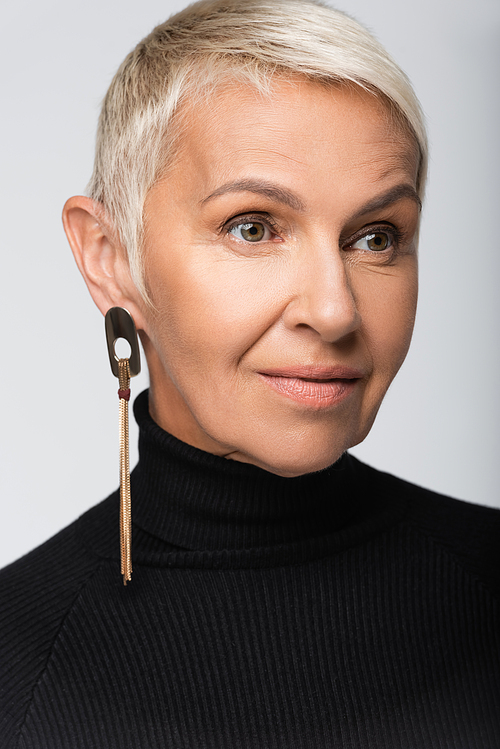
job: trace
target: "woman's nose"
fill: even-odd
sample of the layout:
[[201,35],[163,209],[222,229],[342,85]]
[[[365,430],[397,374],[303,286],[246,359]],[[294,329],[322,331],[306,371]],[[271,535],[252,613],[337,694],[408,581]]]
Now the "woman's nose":
[[313,251],[305,253],[305,259],[296,270],[295,291],[284,313],[284,322],[289,329],[308,328],[314,331],[324,340],[332,343],[338,341],[352,333],[359,328],[361,320],[351,285],[348,271],[341,256],[341,250],[330,246],[326,248],[317,248]]

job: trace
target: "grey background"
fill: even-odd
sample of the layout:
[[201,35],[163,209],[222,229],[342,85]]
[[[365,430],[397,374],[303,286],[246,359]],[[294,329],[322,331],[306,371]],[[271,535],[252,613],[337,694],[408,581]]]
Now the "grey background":
[[[103,321],[81,281],[61,228],[60,215],[65,198],[83,191],[90,174],[98,105],[117,66],[136,42],[185,2],[170,0],[86,0],[85,4],[56,1],[12,0],[3,4],[0,52],[2,65],[1,170],[2,251],[1,316],[2,321],[0,466],[0,566],[30,550],[112,491],[118,483],[117,412],[116,382],[110,372],[105,349]],[[497,0],[420,0],[419,4],[393,0],[347,0],[341,7],[370,27],[411,77],[427,116],[432,150],[430,179],[421,238],[421,294],[413,347],[383,406],[372,433],[354,452],[371,464],[431,488],[477,503],[500,506],[499,435],[499,240],[500,4]],[[146,374],[132,382],[135,394],[148,384]],[[136,456],[134,423],[131,452]]]

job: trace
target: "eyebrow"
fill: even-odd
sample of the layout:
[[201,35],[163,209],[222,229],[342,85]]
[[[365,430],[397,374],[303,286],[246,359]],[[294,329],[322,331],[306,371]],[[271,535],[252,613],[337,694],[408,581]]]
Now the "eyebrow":
[[397,202],[402,199],[408,198],[414,201],[421,212],[422,208],[422,202],[418,194],[413,186],[409,184],[401,184],[392,188],[385,193],[375,198],[367,203],[357,211],[355,215],[351,217],[352,221],[360,218],[367,214],[381,210]]
[[266,181],[247,179],[230,182],[223,185],[201,201],[204,204],[215,198],[231,192],[249,192],[272,199],[289,207],[294,210],[301,212],[305,212],[305,207],[301,200],[292,192],[287,189]]
[[[258,180],[247,179],[230,182],[223,185],[200,202],[204,204],[215,198],[231,192],[249,192],[267,197],[277,201],[297,211],[304,212],[305,208],[304,204],[293,192],[269,182]],[[381,210],[402,199],[409,198],[416,203],[420,212],[422,208],[422,202],[414,187],[409,184],[400,184],[365,204],[350,220],[355,220],[367,214]]]

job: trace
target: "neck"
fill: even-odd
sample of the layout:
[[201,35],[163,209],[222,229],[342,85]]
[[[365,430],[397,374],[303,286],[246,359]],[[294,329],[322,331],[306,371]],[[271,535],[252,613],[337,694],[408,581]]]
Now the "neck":
[[185,444],[160,428],[149,415],[147,392],[136,399],[135,412],[140,428],[140,462],[132,474],[133,520],[147,532],[160,538],[176,548],[192,550],[238,549],[273,546],[326,535],[344,527],[359,510],[351,457],[344,456],[332,466],[322,471],[293,478],[283,478],[252,465],[228,460]]

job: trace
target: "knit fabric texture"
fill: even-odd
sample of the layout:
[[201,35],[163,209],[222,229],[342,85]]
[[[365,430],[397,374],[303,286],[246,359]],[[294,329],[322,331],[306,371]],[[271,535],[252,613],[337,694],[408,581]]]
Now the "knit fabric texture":
[[134,408],[140,427],[140,461],[132,475],[133,580],[124,588],[119,570],[118,491],[53,538],[0,573],[0,748],[5,749],[451,749],[498,749],[500,745],[500,511],[453,500],[372,469],[347,454],[326,471],[293,478],[281,478],[251,465],[226,460],[181,443],[156,425],[148,414],[147,392],[138,397]]

